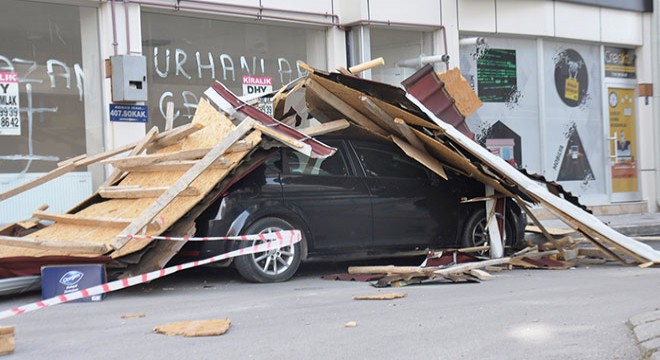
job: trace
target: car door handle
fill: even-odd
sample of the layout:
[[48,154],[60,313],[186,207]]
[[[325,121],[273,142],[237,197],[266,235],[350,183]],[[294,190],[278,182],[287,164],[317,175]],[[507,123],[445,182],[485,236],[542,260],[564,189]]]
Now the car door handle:
[[380,193],[386,192],[387,188],[386,186],[375,186],[370,188],[371,192],[375,194]]

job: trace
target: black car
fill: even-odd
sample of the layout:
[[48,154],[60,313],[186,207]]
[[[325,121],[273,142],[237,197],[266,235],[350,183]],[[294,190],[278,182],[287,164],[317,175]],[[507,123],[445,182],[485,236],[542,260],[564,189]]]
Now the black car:
[[[219,236],[262,233],[286,229],[301,229],[304,241],[292,246],[268,252],[234,258],[234,265],[246,280],[254,282],[286,281],[295,273],[301,261],[371,258],[422,254],[429,249],[467,247],[488,244],[484,202],[462,203],[461,200],[484,196],[484,185],[463,176],[451,175],[447,182],[405,154],[392,143],[379,139],[345,135],[319,137],[321,141],[338,149],[334,155],[325,159],[309,158],[289,148],[273,149],[262,164],[235,184],[197,220],[197,235],[202,236]],[[514,249],[523,240],[526,218],[514,201],[507,199],[505,210],[505,247]],[[253,243],[237,242],[198,242],[185,245],[201,257],[208,257]]]

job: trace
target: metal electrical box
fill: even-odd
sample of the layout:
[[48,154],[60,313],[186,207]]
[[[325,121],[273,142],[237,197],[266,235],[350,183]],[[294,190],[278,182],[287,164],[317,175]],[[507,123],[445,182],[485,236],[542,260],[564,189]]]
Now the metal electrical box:
[[111,77],[112,91],[112,100],[115,102],[130,102],[147,101],[147,64],[145,56],[137,55],[119,55],[110,57],[112,73]]

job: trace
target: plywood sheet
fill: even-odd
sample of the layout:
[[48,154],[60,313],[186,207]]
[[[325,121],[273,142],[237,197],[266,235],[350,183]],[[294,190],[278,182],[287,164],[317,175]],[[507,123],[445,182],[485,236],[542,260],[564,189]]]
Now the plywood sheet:
[[450,97],[455,101],[455,105],[459,112],[466,118],[468,117],[478,110],[483,104],[468,82],[463,77],[459,69],[457,68],[453,68],[449,70],[438,74],[438,76],[444,83],[445,88]]
[[[245,140],[252,145],[243,151],[224,155],[231,165],[229,168],[214,168],[205,170],[191,185],[200,191],[198,196],[177,197],[155,217],[160,223],[160,227],[147,233],[151,235],[158,235],[178,220],[192,208],[223,178],[228,174],[261,139],[261,134],[254,130]],[[177,144],[161,149],[156,153],[163,153],[181,150],[188,150],[212,147],[222,140],[226,134],[235,128],[231,120],[211,106],[206,100],[201,100],[192,123],[203,124],[204,128],[182,140]],[[56,223],[29,235],[33,238],[91,242],[111,244],[122,229],[115,227],[84,226],[60,223]],[[91,217],[102,217],[122,219],[136,218],[154,202],[156,198],[142,198],[140,199],[113,199],[94,204],[78,212],[78,214]],[[147,187],[172,185],[186,171],[169,171],[165,172],[130,173],[118,184],[122,186],[135,185]],[[29,256],[37,257],[53,255],[96,256],[102,254],[87,254],[67,253],[33,249],[25,249],[8,246],[0,246],[0,257]],[[123,247],[110,254],[114,259],[140,250],[152,241],[145,239],[134,239]]]

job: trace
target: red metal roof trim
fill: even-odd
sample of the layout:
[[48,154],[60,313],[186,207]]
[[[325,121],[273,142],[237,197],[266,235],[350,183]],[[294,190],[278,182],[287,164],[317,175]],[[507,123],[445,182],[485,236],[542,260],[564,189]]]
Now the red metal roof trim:
[[313,158],[324,158],[333,155],[336,149],[320,142],[273,118],[254,107],[242,101],[222,84],[216,81],[212,86],[215,91],[233,107],[236,112],[239,112],[270,127],[279,132],[295,139],[311,146]]
[[453,99],[449,96],[445,90],[444,82],[439,78],[430,64],[427,64],[408,78],[401,82],[402,84],[410,94],[418,100],[427,108],[440,119],[453,126],[459,131],[473,140],[475,139],[474,135],[469,129],[465,123],[465,118],[454,105]]

